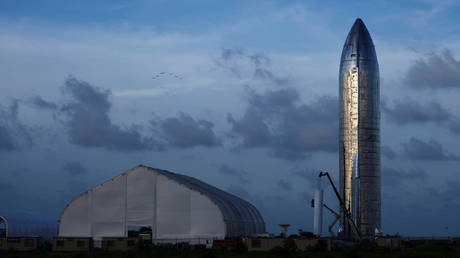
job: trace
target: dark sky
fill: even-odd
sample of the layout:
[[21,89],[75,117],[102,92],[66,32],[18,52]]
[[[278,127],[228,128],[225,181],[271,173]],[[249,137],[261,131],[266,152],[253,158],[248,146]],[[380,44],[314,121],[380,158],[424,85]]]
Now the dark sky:
[[[291,223],[290,234],[301,228],[310,232],[313,227],[313,210],[308,206],[321,170],[328,171],[338,180],[338,69],[343,42],[355,19],[361,16],[373,37],[380,65],[381,82],[382,144],[382,229],[384,233],[412,235],[460,235],[460,170],[460,114],[460,36],[459,5],[454,1],[376,1],[324,4],[320,1],[301,2],[259,1],[135,1],[80,1],[76,3],[57,1],[1,1],[0,7],[0,192],[4,209],[36,211],[56,217],[74,196],[140,164],[190,175],[249,200],[261,211],[270,232],[278,233],[277,223]],[[329,186],[325,182],[327,205],[338,208]],[[327,214],[324,229],[333,217]]]

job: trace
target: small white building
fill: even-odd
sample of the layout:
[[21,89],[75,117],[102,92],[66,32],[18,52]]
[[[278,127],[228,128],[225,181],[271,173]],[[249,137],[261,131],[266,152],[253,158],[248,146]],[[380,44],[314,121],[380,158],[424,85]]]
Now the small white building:
[[256,208],[248,202],[238,197],[191,177],[140,165],[76,197],[66,206],[59,219],[58,233],[59,237],[91,237],[96,240],[105,237],[127,237],[129,227],[148,227],[152,229],[152,242],[176,242],[180,240],[189,240],[222,239],[229,237],[251,236],[265,232],[265,224],[262,217]]

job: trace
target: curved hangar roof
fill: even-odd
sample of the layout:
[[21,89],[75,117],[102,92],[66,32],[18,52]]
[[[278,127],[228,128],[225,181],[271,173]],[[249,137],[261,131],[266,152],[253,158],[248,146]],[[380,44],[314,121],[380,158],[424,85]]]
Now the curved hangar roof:
[[192,177],[140,165],[74,198],[66,207],[62,213],[59,222],[59,236],[84,237],[127,236],[128,226],[152,226],[153,239],[204,238],[218,238],[244,236],[249,236],[265,232],[265,224],[261,215],[253,205],[242,199]]

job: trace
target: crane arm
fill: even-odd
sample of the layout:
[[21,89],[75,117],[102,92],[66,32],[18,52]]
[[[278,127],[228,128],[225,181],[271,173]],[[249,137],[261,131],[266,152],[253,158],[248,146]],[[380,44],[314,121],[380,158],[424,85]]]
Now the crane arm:
[[335,218],[333,222],[328,226],[328,230],[331,236],[334,237],[335,237],[335,235],[332,229],[336,223],[340,218],[341,217],[340,214],[339,214],[333,210],[325,204],[323,202],[323,206],[327,209],[334,215],[335,215]]
[[361,237],[358,229],[356,225],[352,219],[349,211],[345,206],[345,205],[339,193],[328,172],[320,172],[319,177],[326,176],[327,176],[328,179],[339,201],[341,209],[344,211],[344,214],[354,233],[356,238],[360,241]]

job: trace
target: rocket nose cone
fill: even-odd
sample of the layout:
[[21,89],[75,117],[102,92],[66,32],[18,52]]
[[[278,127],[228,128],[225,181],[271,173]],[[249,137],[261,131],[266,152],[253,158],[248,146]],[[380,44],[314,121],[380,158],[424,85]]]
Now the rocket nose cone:
[[359,33],[363,31],[363,30],[367,30],[362,20],[358,18],[359,19],[356,19],[349,33],[350,35],[353,31],[353,33]]
[[367,29],[363,21],[359,18],[357,18],[354,23],[352,27],[355,27],[360,30],[366,30],[367,32]]
[[355,57],[363,59],[363,58],[370,59],[376,59],[374,45],[371,37],[363,21],[359,17],[354,23],[346,39],[343,52],[342,59],[346,59],[350,58]]
[[363,21],[359,18],[354,22],[354,23],[347,37],[346,44],[373,44],[372,40],[368,31]]

